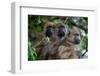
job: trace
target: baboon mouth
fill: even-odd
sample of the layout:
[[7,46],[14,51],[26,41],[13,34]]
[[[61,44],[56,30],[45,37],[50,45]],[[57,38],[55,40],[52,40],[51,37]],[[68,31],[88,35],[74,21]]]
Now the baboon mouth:
[[77,40],[73,43],[76,44],[80,44],[80,40]]
[[67,39],[68,43],[74,44],[78,45],[76,44],[80,44],[80,40],[78,41],[73,41],[75,42],[68,40]]

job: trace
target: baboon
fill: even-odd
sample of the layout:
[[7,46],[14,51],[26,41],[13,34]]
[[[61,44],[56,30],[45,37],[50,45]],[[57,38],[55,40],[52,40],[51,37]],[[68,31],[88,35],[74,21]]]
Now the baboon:
[[74,59],[79,58],[76,47],[76,45],[80,43],[80,33],[78,28],[74,26],[73,26],[71,30],[70,30],[68,35],[66,37],[62,45],[59,46],[58,50],[57,54],[58,52],[57,56],[58,54],[58,58],[63,59]]
[[61,23],[57,24],[54,24],[50,22],[46,24],[44,28],[44,35],[49,38],[49,42],[44,46],[41,53],[40,58],[44,60],[53,59],[57,59],[57,54],[56,56],[59,46],[60,44],[61,46],[61,43],[64,39],[68,33],[68,31],[67,26]]

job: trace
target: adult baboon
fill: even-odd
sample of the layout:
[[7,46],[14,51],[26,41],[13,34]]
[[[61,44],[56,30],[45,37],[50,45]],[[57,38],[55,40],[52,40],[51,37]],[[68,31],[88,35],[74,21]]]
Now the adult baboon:
[[73,26],[71,30],[69,32],[69,34],[68,34],[63,42],[63,44],[59,46],[58,51],[58,55],[57,53],[58,56],[56,57],[63,59],[74,59],[79,57],[77,52],[76,45],[80,43],[80,33],[78,28],[74,26]]

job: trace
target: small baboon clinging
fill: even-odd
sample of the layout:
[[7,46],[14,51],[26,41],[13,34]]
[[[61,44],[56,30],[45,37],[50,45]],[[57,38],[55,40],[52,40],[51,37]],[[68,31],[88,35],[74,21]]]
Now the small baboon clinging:
[[58,58],[65,59],[72,59],[79,58],[78,51],[76,48],[76,45],[80,43],[80,33],[78,28],[74,26],[73,25],[72,29],[70,29],[69,33],[66,37],[62,45],[59,46],[58,51],[58,55],[57,53],[58,57]]
[[60,46],[62,42],[67,35],[68,33],[68,29],[66,25],[60,23],[56,24],[50,22],[46,24],[44,28],[44,32],[45,36],[49,38],[49,42],[44,46],[40,55],[40,58],[44,60],[44,59],[48,59],[46,60],[51,59],[57,59],[57,54],[56,56],[59,46],[59,44]]

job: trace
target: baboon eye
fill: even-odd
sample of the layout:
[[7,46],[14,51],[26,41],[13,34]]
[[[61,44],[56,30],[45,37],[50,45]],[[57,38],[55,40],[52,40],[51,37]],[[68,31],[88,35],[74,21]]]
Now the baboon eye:
[[53,30],[52,26],[48,26],[46,30],[46,36],[51,37],[52,33],[53,35]]
[[66,31],[65,32],[65,27],[64,26],[60,26],[58,31],[58,35],[59,37],[63,37],[64,36]]

